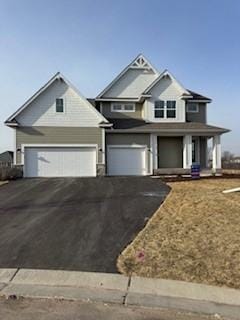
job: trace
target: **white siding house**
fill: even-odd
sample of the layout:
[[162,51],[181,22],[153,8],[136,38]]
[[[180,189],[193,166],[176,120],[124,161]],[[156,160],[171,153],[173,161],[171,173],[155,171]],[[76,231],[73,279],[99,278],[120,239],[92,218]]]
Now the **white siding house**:
[[[176,85],[174,80],[169,77],[163,77],[151,90],[151,98],[147,99],[144,104],[144,120],[152,122],[185,122],[185,101],[181,97],[181,91],[177,85]],[[165,118],[155,118],[154,113],[154,104],[156,100],[165,100],[163,101],[172,100],[176,100],[176,117],[171,119]]]
[[[73,127],[97,127],[101,120],[100,114],[98,115],[96,111],[85,98],[83,98],[72,88],[65,82],[60,79],[56,79],[53,83],[29,104],[20,114],[16,116],[16,119],[21,126],[50,126]],[[56,113],[56,98],[62,98],[64,102],[64,113]]]

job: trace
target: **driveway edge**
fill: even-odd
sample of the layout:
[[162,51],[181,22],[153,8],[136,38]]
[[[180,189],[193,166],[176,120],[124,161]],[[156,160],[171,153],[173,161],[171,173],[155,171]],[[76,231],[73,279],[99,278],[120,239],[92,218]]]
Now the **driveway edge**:
[[176,309],[185,311],[209,314],[218,314],[222,316],[239,319],[240,309],[240,290],[228,288],[224,288],[180,281],[134,277],[128,277],[118,274],[66,271],[19,269],[0,269],[0,295],[7,298],[12,297],[49,298],[72,300],[85,300],[136,306]]

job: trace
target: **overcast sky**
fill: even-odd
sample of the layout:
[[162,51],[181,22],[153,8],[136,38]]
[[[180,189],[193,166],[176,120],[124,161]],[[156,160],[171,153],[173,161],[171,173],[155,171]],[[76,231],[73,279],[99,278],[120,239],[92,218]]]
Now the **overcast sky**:
[[228,128],[233,131],[223,136],[223,150],[229,150],[240,156],[240,104],[239,100],[240,86],[240,0],[203,0],[199,1],[191,0],[137,0],[91,0],[43,0],[39,1],[27,0],[0,0],[0,96],[1,100],[0,127],[0,151],[13,149],[13,129],[4,127],[3,121],[20,106],[46,82],[55,72],[60,71],[87,97],[95,97],[138,53],[142,53],[160,70],[168,68],[185,87],[211,97],[214,101],[208,107],[208,123]]

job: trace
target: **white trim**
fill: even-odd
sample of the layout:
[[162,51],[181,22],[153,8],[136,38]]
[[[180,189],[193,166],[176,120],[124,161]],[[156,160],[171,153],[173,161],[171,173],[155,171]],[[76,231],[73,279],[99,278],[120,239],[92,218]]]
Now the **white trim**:
[[[107,147],[107,151],[108,153],[110,149],[126,148],[127,150],[128,148],[132,149],[144,149],[145,153],[145,159],[144,164],[145,168],[143,170],[143,176],[151,174],[151,170],[149,173],[149,165],[148,160],[149,162],[148,155],[148,146],[146,145],[133,144],[129,145],[125,144],[123,145],[108,145]],[[107,176],[108,174],[108,162],[107,164]],[[151,164],[150,167],[151,169]]]
[[151,64],[142,54],[139,54],[129,65],[120,72],[106,88],[101,92],[98,95],[96,99],[98,99],[100,98],[118,81],[129,69],[133,67],[132,65],[140,58],[143,58],[148,64],[155,74],[159,75],[159,73]]
[[168,76],[171,78],[171,79],[180,90],[181,91],[183,91],[183,94],[187,94],[187,95],[191,96],[190,92],[186,89],[183,86],[168,70],[165,70],[147,87],[143,93],[143,94],[147,94],[163,77]]
[[29,99],[16,111],[5,121],[8,126],[7,122],[10,122],[26,108],[43,92],[56,80],[63,80],[77,95],[82,98],[89,108],[95,112],[98,117],[100,122],[102,121],[107,122],[109,121],[99,112],[97,110],[80,92],[68,79],[59,72],[58,72],[42,87]]
[[111,148],[123,148],[127,147],[125,148],[131,148],[129,147],[134,148],[148,148],[148,146],[146,145],[133,144],[127,145],[128,144],[125,144],[121,145],[109,145],[106,147]]
[[100,113],[103,114],[103,106],[101,101],[100,104]]
[[14,128],[19,126],[19,124],[18,123],[14,123],[8,122],[5,121],[4,124],[9,127],[13,127]]
[[111,123],[100,123],[99,126],[99,128],[106,128],[107,129],[112,128],[113,124]]
[[[199,104],[191,101],[192,102],[189,101],[187,105],[187,113],[199,113]],[[195,104],[196,108],[196,110],[195,111],[191,110],[189,110],[189,104],[191,104],[191,103]]]
[[213,142],[212,155],[212,166],[213,172],[216,172],[217,169],[221,169],[221,139],[220,135],[216,135],[215,137],[214,135],[212,142]]
[[150,148],[151,152],[150,161],[150,171],[153,175],[153,170],[158,168],[158,148],[157,139],[157,135],[154,134],[150,134]]
[[14,165],[17,165],[17,133],[15,128],[14,133],[14,146],[13,161]]
[[118,98],[98,98],[94,99],[97,101],[108,102],[110,101],[111,103],[112,101],[117,102],[133,102],[131,103],[139,102],[141,101],[141,97],[139,98],[126,98],[122,99]]
[[[118,103],[113,102],[112,104],[111,102],[111,112],[115,112],[126,113],[136,112],[136,104],[131,102],[118,102],[120,103],[116,102]],[[133,106],[133,110],[125,110],[125,105],[128,104],[126,105],[131,105]],[[121,105],[121,110],[114,110],[114,105],[117,105],[115,104],[120,105]]]
[[105,130],[106,129],[102,129],[102,164],[104,164],[105,166],[106,160],[106,151],[105,153],[106,147],[106,142],[105,137],[106,139]]
[[191,168],[192,162],[192,136],[190,135],[185,135],[183,138],[183,167],[184,169],[188,169]]
[[98,145],[96,144],[21,144],[21,165],[24,165],[24,154],[25,148],[55,148],[53,147],[60,148],[76,148],[81,147],[92,148],[96,148],[96,165],[98,162]]

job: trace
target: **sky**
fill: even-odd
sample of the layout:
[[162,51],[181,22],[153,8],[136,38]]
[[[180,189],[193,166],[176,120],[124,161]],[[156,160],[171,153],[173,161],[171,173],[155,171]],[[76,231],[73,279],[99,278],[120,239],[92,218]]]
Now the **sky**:
[[231,133],[225,134],[222,139],[222,148],[240,156],[240,0],[170,0],[166,1],[156,0],[45,0],[39,1],[29,0],[0,0],[0,151],[13,150],[13,130],[2,125],[5,120],[59,70],[87,97],[95,97],[139,53],[143,53],[158,70],[168,69],[186,88],[194,90],[213,99],[208,108],[208,123],[230,129]]

